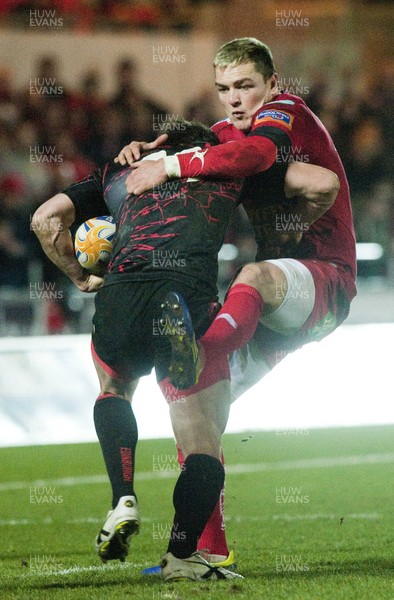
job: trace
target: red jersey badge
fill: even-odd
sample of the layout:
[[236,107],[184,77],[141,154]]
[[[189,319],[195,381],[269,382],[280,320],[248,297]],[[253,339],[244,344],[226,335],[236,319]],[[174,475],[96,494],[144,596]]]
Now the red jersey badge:
[[270,123],[274,123],[276,124],[280,123],[286,127],[287,129],[291,130],[293,124],[294,116],[286,112],[273,109],[267,109],[260,112],[257,116],[254,122],[254,127],[261,125],[265,125]]

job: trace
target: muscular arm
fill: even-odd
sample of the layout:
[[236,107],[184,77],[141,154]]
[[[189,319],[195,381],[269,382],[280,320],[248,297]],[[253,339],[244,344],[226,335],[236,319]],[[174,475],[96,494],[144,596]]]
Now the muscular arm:
[[84,270],[76,258],[71,235],[69,228],[74,223],[75,217],[75,209],[74,205],[68,196],[63,193],[59,193],[40,206],[34,214],[32,221],[32,227],[45,253],[52,262],[83,292],[93,292],[98,290],[103,285],[103,278],[91,274]]
[[298,197],[298,202],[294,207],[292,213],[300,215],[300,222],[309,227],[313,223],[323,215],[334,203],[340,188],[339,180],[335,173],[325,168],[307,163],[297,162],[292,162],[289,166],[286,174],[285,183],[285,194],[287,198]]
[[284,195],[289,199],[293,198],[295,202],[273,203],[263,204],[257,209],[247,211],[254,228],[259,247],[260,256],[265,258],[278,258],[295,256],[297,246],[303,237],[303,233],[331,207],[335,200],[339,189],[339,181],[335,173],[327,169],[314,165],[298,162],[292,162],[287,169],[284,187]]

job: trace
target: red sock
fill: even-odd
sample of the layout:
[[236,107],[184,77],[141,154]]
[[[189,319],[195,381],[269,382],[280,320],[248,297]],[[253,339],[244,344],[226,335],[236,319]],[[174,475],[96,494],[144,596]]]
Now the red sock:
[[[211,554],[226,556],[228,556],[229,552],[226,539],[225,530],[224,505],[224,498],[225,486],[222,487],[219,499],[210,518],[205,527],[202,534],[199,539],[197,549],[202,551],[204,550]],[[224,466],[224,456],[222,451],[221,456],[221,461]]]
[[[198,550],[204,551],[210,554],[226,556],[229,554],[225,533],[224,512],[224,486],[223,488],[218,501],[208,521],[198,542]],[[177,446],[178,458],[181,469],[184,463],[184,458],[179,446]],[[222,451],[221,456],[221,461],[224,466],[224,456]]]
[[244,284],[236,284],[229,291],[222,308],[210,326],[208,330],[200,340],[204,348],[215,349],[219,350],[225,354],[229,354],[243,346],[251,339],[256,329],[264,304],[260,293],[254,287]]

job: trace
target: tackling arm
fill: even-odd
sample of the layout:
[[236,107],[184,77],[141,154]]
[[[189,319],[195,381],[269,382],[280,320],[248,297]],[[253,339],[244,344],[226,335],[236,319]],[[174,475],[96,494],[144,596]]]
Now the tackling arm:
[[190,177],[232,178],[248,176],[268,169],[276,161],[276,146],[270,139],[258,136],[252,136],[239,141],[229,142],[198,151],[190,152],[167,157],[157,161],[145,160],[130,164],[132,172],[126,179],[127,192],[137,195],[164,182],[169,178]]
[[[314,165],[298,162],[292,162],[287,169],[284,187],[285,196],[289,199],[294,197],[294,202],[262,205],[258,210],[252,213],[247,210],[255,229],[261,256],[265,259],[270,258],[292,257],[296,253],[296,249],[302,238],[304,232],[330,208],[335,200],[340,186],[337,176],[330,170]],[[277,227],[277,214],[286,215],[288,223],[293,223],[297,225],[294,229],[288,228],[284,231]]]
[[297,162],[292,162],[289,166],[286,174],[285,183],[285,194],[287,198],[297,197],[298,201],[291,212],[295,214],[299,215],[299,221],[303,223],[308,227],[323,215],[334,203],[340,188],[339,180],[335,173],[325,168],[307,163]]
[[269,138],[257,136],[248,136],[241,140],[224,143],[199,152],[181,154],[164,159],[168,177],[194,177],[201,176],[210,177],[243,178],[269,169],[276,160],[277,152],[276,145]]
[[65,193],[59,193],[41,205],[33,215],[32,227],[46,255],[76,286],[80,290],[84,292],[96,292],[103,284],[103,279],[90,273],[83,269],[76,258],[71,235],[69,228],[75,221],[75,208],[70,198]]

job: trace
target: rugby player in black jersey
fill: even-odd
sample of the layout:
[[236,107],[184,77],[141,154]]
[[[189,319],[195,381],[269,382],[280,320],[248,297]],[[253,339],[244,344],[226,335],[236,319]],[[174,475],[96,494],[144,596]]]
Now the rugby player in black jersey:
[[[168,338],[176,329],[165,331],[159,321],[163,301],[175,289],[187,301],[197,336],[201,336],[209,327],[217,298],[217,257],[231,213],[238,199],[241,182],[233,180],[209,181],[184,179],[161,186],[140,196],[129,195],[124,184],[130,169],[108,163],[82,181],[72,185],[43,204],[34,215],[35,230],[46,254],[82,291],[98,291],[95,299],[96,311],[93,319],[92,352],[101,387],[94,409],[94,421],[112,488],[112,507],[96,540],[97,551],[102,560],[125,559],[131,534],[138,533],[140,522],[134,486],[134,461],[139,430],[130,403],[140,377],[149,374],[154,367],[161,388],[177,417],[176,438],[186,459],[174,491],[175,517],[167,553],[163,560],[162,572],[165,580],[183,577],[195,580],[233,578],[236,574],[211,565],[196,552],[198,540],[218,500],[224,481],[224,469],[220,459],[221,437],[226,425],[230,404],[228,359],[211,357],[199,380],[198,388],[189,396],[171,395],[167,379],[171,348]],[[76,260],[69,228],[90,218],[111,213],[117,225],[112,258],[104,278],[86,273]],[[199,151],[207,145],[217,143],[216,136],[205,126],[180,122],[174,125],[168,142],[171,146],[149,155],[150,159],[194,147]]]

